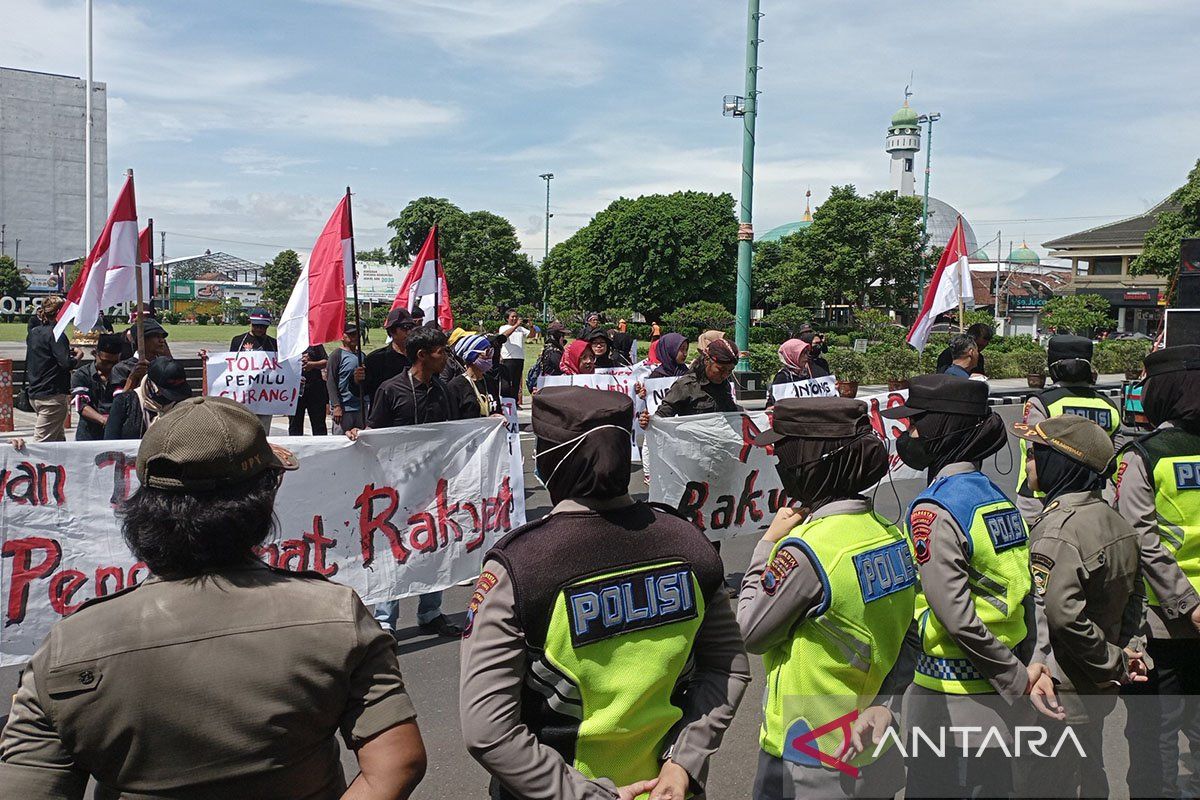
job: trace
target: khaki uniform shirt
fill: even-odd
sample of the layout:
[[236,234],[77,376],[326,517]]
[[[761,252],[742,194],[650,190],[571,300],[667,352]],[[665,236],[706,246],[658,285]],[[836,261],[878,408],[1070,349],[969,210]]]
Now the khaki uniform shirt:
[[334,734],[340,732],[349,748],[416,716],[400,675],[391,637],[381,630],[353,590],[311,574],[289,574],[256,562],[184,580],[149,579],[136,588],[88,604],[53,628],[24,671],[0,745],[0,787],[5,798],[82,798],[88,775],[98,781],[97,798],[307,798],[339,798],[346,787]]
[[1098,491],[1067,493],[1054,499],[1037,519],[1031,533],[1031,563],[1034,591],[1043,599],[1049,638],[1064,691],[1079,694],[1113,693],[1126,676],[1128,662],[1122,649],[1130,644],[1142,627],[1145,603],[1140,590],[1139,549],[1138,536],[1129,523],[1106,504]]

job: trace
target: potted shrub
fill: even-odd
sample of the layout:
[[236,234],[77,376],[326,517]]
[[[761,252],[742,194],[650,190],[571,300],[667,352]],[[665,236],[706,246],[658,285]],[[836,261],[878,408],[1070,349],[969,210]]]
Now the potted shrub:
[[889,391],[908,389],[908,380],[917,369],[919,356],[916,350],[906,344],[898,346],[886,346],[873,348],[868,354],[868,363],[875,379],[886,382]]
[[866,369],[866,362],[863,355],[847,347],[837,347],[829,350],[827,356],[831,371],[837,379],[836,385],[840,396],[850,398],[856,397],[859,386],[865,377]]
[[1106,349],[1111,350],[1116,370],[1124,373],[1126,379],[1131,381],[1140,379],[1143,369],[1144,358],[1150,351],[1151,342],[1147,340],[1121,340],[1111,343]]
[[1025,375],[1030,388],[1041,388],[1045,387],[1046,371],[1046,353],[1039,349],[1022,349],[1010,353],[1009,357],[1020,373]]

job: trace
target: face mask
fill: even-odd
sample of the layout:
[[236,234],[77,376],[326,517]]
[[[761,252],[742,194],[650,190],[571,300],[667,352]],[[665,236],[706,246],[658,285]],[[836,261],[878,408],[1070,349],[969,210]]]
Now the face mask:
[[824,351],[824,345],[820,343],[813,343],[809,349],[813,357],[817,356]]
[[[533,454],[534,464],[534,476],[545,489],[549,490],[549,484],[560,467],[566,462],[587,436],[598,431],[609,429],[619,430],[628,435],[629,430],[617,425],[608,424],[600,426],[589,430],[575,438]],[[556,465],[549,476],[543,479],[538,468],[538,459],[544,455],[570,445],[573,445],[570,450]]]
[[474,362],[474,366],[476,367],[484,373],[487,373],[491,371],[494,362],[490,359],[477,358]]
[[918,470],[928,469],[935,457],[927,451],[925,439],[919,438],[912,438],[911,433],[911,427],[903,432],[896,440],[896,451],[906,465]]

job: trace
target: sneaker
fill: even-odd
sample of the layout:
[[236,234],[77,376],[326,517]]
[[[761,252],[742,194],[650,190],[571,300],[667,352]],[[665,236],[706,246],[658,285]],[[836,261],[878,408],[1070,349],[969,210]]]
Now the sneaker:
[[462,634],[462,628],[454,624],[444,614],[426,623],[419,623],[418,627],[421,632],[430,635],[435,635],[447,638],[460,638]]

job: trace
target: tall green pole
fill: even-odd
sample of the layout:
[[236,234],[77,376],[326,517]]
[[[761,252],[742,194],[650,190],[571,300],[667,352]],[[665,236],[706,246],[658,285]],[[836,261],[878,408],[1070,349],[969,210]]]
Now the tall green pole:
[[[742,162],[742,173],[738,241],[736,345],[741,353],[747,351],[749,346],[751,291],[751,275],[753,255],[753,233],[752,216],[754,173],[755,129],[757,98],[757,85],[760,6],[759,0],[748,0],[747,46],[746,59],[744,128]],[[743,356],[738,362],[737,370],[743,372],[750,371],[750,361]]]

